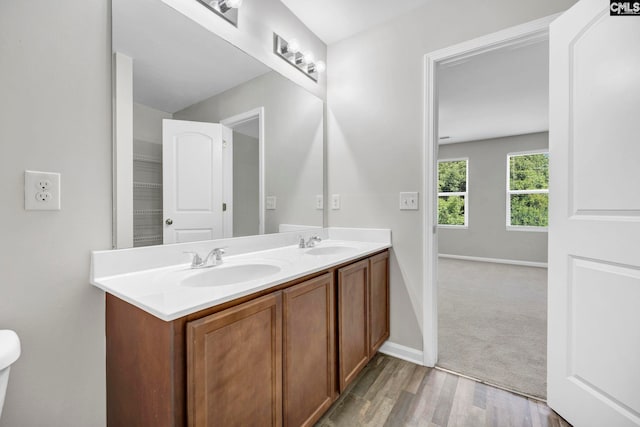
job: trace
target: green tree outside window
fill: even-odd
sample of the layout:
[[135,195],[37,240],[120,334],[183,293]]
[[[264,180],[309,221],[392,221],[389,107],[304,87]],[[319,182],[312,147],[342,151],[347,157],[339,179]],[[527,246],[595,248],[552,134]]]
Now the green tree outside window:
[[468,161],[466,160],[442,161],[438,162],[438,225],[466,226],[467,210],[467,173]]
[[509,225],[519,227],[548,227],[548,195],[549,173],[549,153],[521,154],[508,155],[509,179],[507,193]]

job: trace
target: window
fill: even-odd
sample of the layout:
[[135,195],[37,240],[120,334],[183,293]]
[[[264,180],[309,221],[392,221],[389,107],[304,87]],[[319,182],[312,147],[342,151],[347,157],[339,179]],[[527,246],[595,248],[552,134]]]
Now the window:
[[466,227],[468,215],[467,203],[468,171],[468,159],[457,159],[455,160],[444,160],[438,162],[438,224],[441,226],[449,226]]
[[526,229],[533,231],[545,231],[548,224],[548,194],[549,172],[549,152],[542,152],[515,153],[507,155],[507,228]]

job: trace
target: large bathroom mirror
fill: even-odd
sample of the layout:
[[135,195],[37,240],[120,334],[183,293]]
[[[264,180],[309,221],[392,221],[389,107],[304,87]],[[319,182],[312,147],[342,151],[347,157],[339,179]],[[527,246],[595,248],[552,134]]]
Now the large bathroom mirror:
[[114,247],[121,248],[254,235],[323,226],[323,101],[159,0],[112,0],[112,13],[114,65],[114,210]]

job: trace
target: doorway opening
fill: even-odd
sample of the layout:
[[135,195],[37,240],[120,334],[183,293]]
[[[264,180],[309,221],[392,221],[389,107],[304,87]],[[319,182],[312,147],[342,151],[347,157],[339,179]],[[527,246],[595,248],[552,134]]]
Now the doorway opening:
[[264,115],[264,107],[260,107],[222,120],[221,124],[231,129],[233,133],[232,143],[226,147],[225,155],[225,164],[232,165],[233,187],[229,200],[233,200],[233,237],[256,235],[265,233],[265,182],[264,178],[265,170],[265,162],[264,158],[265,148]]
[[425,121],[425,213],[425,229],[424,362],[529,396],[544,398],[546,394],[546,290],[548,175],[548,26],[552,16],[429,54],[425,59],[426,116]]

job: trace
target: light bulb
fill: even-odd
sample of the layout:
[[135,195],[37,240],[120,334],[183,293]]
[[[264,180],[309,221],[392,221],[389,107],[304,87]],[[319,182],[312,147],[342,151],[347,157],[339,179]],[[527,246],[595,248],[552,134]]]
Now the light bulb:
[[305,62],[305,63],[310,64],[314,62],[314,55],[312,52],[308,51],[303,54]]
[[322,73],[326,71],[326,64],[324,61],[320,60],[315,63],[316,69],[316,70],[318,73]]
[[239,8],[242,4],[243,0],[227,0],[226,3],[228,7],[233,8]]
[[295,53],[299,51],[300,49],[300,45],[297,39],[293,39],[287,43],[287,51],[293,53]]

